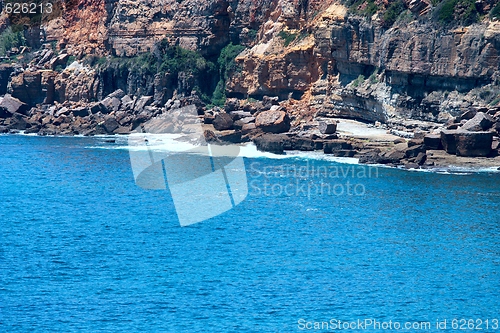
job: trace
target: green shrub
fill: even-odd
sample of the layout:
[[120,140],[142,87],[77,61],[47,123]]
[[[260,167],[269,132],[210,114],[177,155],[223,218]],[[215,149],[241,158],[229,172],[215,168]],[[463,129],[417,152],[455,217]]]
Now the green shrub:
[[11,28],[10,27],[3,31],[4,32],[0,34],[0,56],[5,56],[9,50],[10,50],[15,47],[19,48],[19,47],[27,45],[22,32],[13,32]]
[[361,83],[362,85],[365,79],[364,75],[359,75],[357,79],[354,80],[352,84],[354,87],[358,87]]
[[217,61],[218,66],[219,70],[219,76],[220,78],[212,96],[212,104],[219,106],[224,106],[226,98],[225,91],[226,84],[229,79],[230,75],[236,72],[241,72],[242,68],[237,64],[235,58],[246,48],[241,45],[234,45],[231,43],[223,48],[221,52]]
[[404,3],[401,0],[391,3],[385,12],[382,19],[384,23],[385,26],[392,26],[398,17],[405,9]]
[[281,31],[280,31],[279,35],[283,40],[284,38],[284,46],[287,47],[288,47],[290,43],[294,41],[296,39],[297,35],[296,33],[291,33],[288,31],[283,30]]
[[465,24],[469,24],[479,21],[479,16],[475,4],[474,0],[444,0],[436,9],[435,17],[437,17],[438,21],[444,24],[450,24],[454,22]]
[[248,36],[252,41],[256,41],[255,40],[257,36],[258,31],[254,29],[249,29]]
[[500,2],[496,4],[490,12],[490,14],[489,14],[491,18],[500,18]]

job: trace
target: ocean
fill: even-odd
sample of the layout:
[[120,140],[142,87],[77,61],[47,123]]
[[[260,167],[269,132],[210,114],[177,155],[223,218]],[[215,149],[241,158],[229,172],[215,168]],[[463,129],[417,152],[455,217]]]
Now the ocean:
[[353,159],[332,158],[313,153],[296,153],[285,157],[259,153],[252,147],[243,148],[242,154],[248,185],[248,196],[232,209],[200,223],[181,228],[171,193],[167,190],[147,190],[135,185],[126,139],[122,137],[43,137],[20,135],[0,135],[0,332],[280,332],[325,331],[379,332],[398,331],[396,325],[408,331],[438,332],[463,328],[500,333],[500,173],[490,170],[475,171],[451,169],[438,172],[423,172],[357,165]]

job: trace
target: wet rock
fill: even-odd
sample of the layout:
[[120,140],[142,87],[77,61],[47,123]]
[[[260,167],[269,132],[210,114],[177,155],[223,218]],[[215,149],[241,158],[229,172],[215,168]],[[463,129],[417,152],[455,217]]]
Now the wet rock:
[[377,149],[372,151],[361,154],[358,163],[363,164],[385,164],[386,160],[380,154],[380,150]]
[[281,111],[264,111],[257,116],[255,121],[256,127],[261,129],[265,132],[274,133],[283,133],[289,131],[290,127],[290,120],[288,116],[285,112]]
[[131,132],[129,127],[125,127],[121,126],[119,127],[113,131],[114,134],[125,135],[130,134]]
[[330,140],[332,141],[327,141],[323,142],[323,152],[326,154],[334,154],[339,151],[344,150],[351,150],[352,148],[352,144],[343,140]]
[[233,125],[233,120],[229,113],[221,113],[217,115],[213,121],[213,125],[215,129],[219,131],[232,129]]
[[242,135],[241,131],[228,131],[221,133],[218,135],[218,139],[223,142],[232,143],[241,143],[242,139]]
[[470,131],[484,131],[489,129],[495,122],[493,118],[489,115],[485,113],[481,112],[478,112],[474,117],[465,123],[462,127],[462,129]]
[[258,137],[254,139],[254,143],[259,151],[269,152],[277,154],[283,154],[284,150],[284,140],[289,140],[281,135],[266,134]]
[[325,134],[333,134],[336,132],[337,126],[336,122],[330,122],[323,121],[319,122],[319,129],[320,133]]
[[24,130],[27,128],[28,128],[28,122],[25,120],[28,118],[20,114],[16,113],[10,119],[10,124],[7,126],[9,129]]
[[456,135],[456,156],[472,157],[483,156],[488,156],[492,149],[493,133],[489,132],[468,132],[464,131]]
[[441,140],[441,136],[436,134],[427,134],[424,138],[424,143],[428,150],[442,150],[443,148],[443,146]]

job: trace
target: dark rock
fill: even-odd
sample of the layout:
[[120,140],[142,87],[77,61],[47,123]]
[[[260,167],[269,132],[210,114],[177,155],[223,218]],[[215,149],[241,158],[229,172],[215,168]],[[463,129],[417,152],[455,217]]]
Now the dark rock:
[[396,139],[392,142],[395,144],[406,143],[406,140],[402,138],[397,138],[399,139]]
[[323,142],[323,150],[325,154],[333,154],[337,151],[344,150],[351,150],[352,148],[352,144],[343,140],[330,140],[332,141],[327,141]]
[[394,149],[387,152],[383,155],[383,159],[384,164],[388,163],[395,164],[400,164],[401,160],[405,158],[406,156],[406,151],[404,150],[398,150]]
[[8,127],[10,131],[10,129],[21,130],[25,130],[27,127],[28,129],[28,124],[26,120],[27,118],[21,114],[15,113],[10,120],[10,124],[6,127]]
[[28,105],[22,102],[18,99],[13,97],[10,95],[6,94],[3,98],[0,98],[0,117],[3,118],[9,117],[13,114],[15,113],[19,113],[25,115],[27,115],[29,110],[30,109]]
[[455,130],[459,128],[459,124],[454,123],[452,124],[451,124],[447,126],[446,125],[447,130]]
[[85,107],[78,107],[70,110],[72,114],[76,117],[84,117],[89,115],[89,109]]
[[213,131],[209,130],[205,130],[204,133],[204,137],[206,141],[206,142],[211,143],[215,143],[220,141]]
[[132,129],[135,129],[140,125],[148,121],[149,119],[150,118],[145,115],[138,115],[133,119],[132,124]]
[[428,150],[442,150],[443,148],[443,146],[441,140],[441,135],[431,134],[427,134],[424,138],[424,143]]
[[380,150],[376,149],[376,150],[361,154],[358,163],[363,164],[384,164],[386,163],[382,163],[386,161],[381,155],[380,157]]
[[31,134],[38,133],[41,128],[41,126],[39,125],[36,125],[32,126],[30,128],[26,129],[25,134]]
[[418,145],[410,147],[405,150],[405,154],[406,158],[408,158],[417,157],[419,153],[424,153],[426,152],[426,148],[425,145],[421,144],[423,145]]
[[495,121],[494,120],[491,116],[487,114],[482,112],[478,112],[473,118],[465,123],[462,127],[463,130],[474,131],[484,131],[489,129],[493,125]]
[[53,120],[52,124],[55,126],[60,126],[63,122],[64,124],[65,118],[64,116],[61,116],[57,117],[57,118]]
[[240,108],[240,103],[239,99],[235,98],[227,98],[224,107],[225,112],[229,112],[239,110]]
[[215,129],[219,131],[232,129],[233,125],[233,120],[231,116],[227,113],[221,113],[217,115],[213,121],[213,125]]
[[464,131],[456,135],[456,155],[459,156],[471,157],[484,156],[488,156],[492,149],[493,133],[489,132],[470,132]]
[[458,117],[459,121],[465,120],[469,120],[473,118],[476,114],[478,110],[474,109],[471,109],[463,113]]
[[408,162],[410,163],[406,163],[405,166],[406,169],[419,169],[420,167],[417,163],[413,162]]
[[408,147],[411,147],[424,144],[424,139],[422,138],[415,138],[408,141]]
[[[120,89],[116,90],[112,93],[107,96],[107,98],[112,98],[123,99],[126,95],[124,91]],[[128,97],[130,100],[131,101],[130,97]]]
[[106,117],[104,122],[102,125],[104,129],[105,129],[107,133],[112,133],[121,126],[119,124],[114,117],[110,116],[109,116],[107,117]]
[[9,131],[9,129],[5,126],[0,126],[0,133],[8,133]]
[[320,133],[325,134],[333,134],[336,132],[337,126],[336,122],[326,122],[323,121],[319,122],[319,129]]
[[441,144],[444,150],[449,154],[455,155],[456,153],[456,140],[455,136],[460,131],[454,130],[444,130],[446,131],[442,131],[440,136],[441,138]]
[[284,140],[286,140],[289,138],[284,138],[284,136],[280,135],[265,134],[253,139],[256,146],[259,151],[269,152],[277,154],[283,154],[284,148]]
[[272,106],[277,105],[279,105],[279,99],[276,95],[275,97],[264,96],[262,102],[262,110],[270,110]]
[[215,116],[211,114],[205,113],[204,118],[204,123],[207,124],[212,124],[215,119]]
[[218,139],[223,142],[234,143],[241,143],[242,138],[242,134],[241,131],[227,131],[229,132],[225,132],[218,135]]
[[290,120],[288,116],[285,112],[281,111],[264,111],[259,114],[256,118],[255,123],[256,127],[261,129],[265,132],[274,133],[283,133],[289,131],[290,127]]
[[427,158],[427,154],[422,152],[420,152],[415,159],[414,162],[418,164],[418,165],[422,165],[426,162]]
[[290,140],[291,142],[291,150],[310,151],[311,151],[315,150],[316,146],[316,145],[315,141],[309,138],[294,138]]

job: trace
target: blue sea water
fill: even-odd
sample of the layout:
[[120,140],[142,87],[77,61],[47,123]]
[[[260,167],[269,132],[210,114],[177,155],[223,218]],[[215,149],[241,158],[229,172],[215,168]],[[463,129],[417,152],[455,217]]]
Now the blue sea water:
[[[368,167],[302,157],[277,159],[253,156],[245,158],[249,185],[249,197],[232,210],[204,222],[181,229],[169,191],[145,190],[135,185],[127,150],[119,148],[124,142],[109,143],[103,138],[37,137],[16,135],[0,137],[0,332],[297,332],[313,326],[315,322],[329,322],[329,329],[310,331],[338,331],[331,323],[371,320],[402,323],[431,322],[431,329],[406,331],[439,332],[435,322],[447,320],[447,329],[453,332],[452,319],[474,319],[473,326],[485,332],[500,332],[500,180],[500,174],[491,172],[456,174],[417,172],[383,168],[368,177]],[[345,172],[338,177],[328,174],[302,176],[284,171],[294,167]],[[368,326],[346,330],[354,332],[383,332],[396,330]],[[358,186],[356,194],[339,193],[346,182]],[[326,182],[338,191],[320,193],[317,188]],[[292,190],[303,185],[315,191]]]

